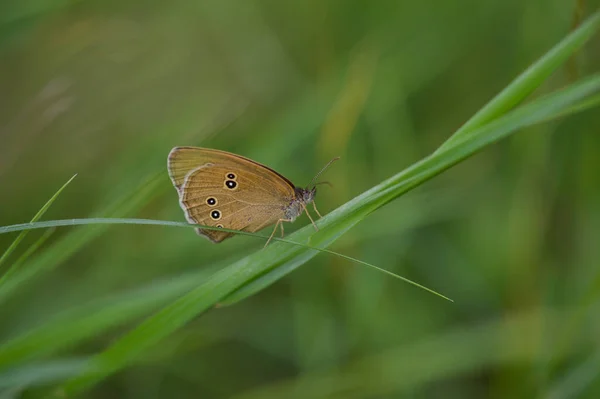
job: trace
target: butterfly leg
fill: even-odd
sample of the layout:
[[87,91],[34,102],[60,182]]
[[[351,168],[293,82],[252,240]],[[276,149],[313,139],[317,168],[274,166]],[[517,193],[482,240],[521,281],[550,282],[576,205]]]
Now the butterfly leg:
[[316,206],[316,203],[313,201],[312,203],[315,211],[320,218],[322,218],[322,216],[319,212]]
[[317,226],[309,213],[305,205],[304,210],[308,216],[312,224],[316,231],[318,231],[319,230]]
[[265,244],[263,248],[265,248],[269,243],[273,237],[278,227],[280,226],[282,231],[282,238],[283,236],[283,227],[282,222],[291,222],[291,220],[287,219],[279,219],[276,223],[274,228],[269,238]]

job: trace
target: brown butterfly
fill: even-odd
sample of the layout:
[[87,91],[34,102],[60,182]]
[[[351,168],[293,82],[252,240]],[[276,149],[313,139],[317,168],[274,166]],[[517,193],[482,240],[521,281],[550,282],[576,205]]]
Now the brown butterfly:
[[[284,235],[282,222],[292,222],[305,211],[314,227],[319,230],[305,207],[312,202],[316,213],[321,217],[314,202],[317,184],[313,184],[320,174],[333,162],[339,158],[332,159],[313,179],[307,188],[296,187],[291,181],[275,171],[257,162],[233,153],[212,149],[193,147],[174,147],[168,155],[168,167],[169,175],[179,195],[179,201],[187,220],[192,223],[251,232],[255,232],[275,223],[275,227],[265,245],[270,241],[279,225]],[[197,233],[217,243],[231,237],[234,233],[196,228]]]

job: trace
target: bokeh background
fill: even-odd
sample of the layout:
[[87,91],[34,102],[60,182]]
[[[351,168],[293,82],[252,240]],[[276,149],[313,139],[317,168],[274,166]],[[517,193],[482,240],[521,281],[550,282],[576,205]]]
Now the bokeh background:
[[[321,186],[316,201],[324,214],[430,153],[484,104],[600,5],[599,1],[530,0],[380,1],[301,0],[203,1],[6,1],[0,3],[0,226],[26,222],[67,179],[79,174],[43,218],[132,217],[184,221],[175,192],[166,173],[166,156],[174,145],[196,145],[233,151],[273,167],[302,186],[333,156],[343,157],[325,175],[334,187]],[[336,243],[332,249],[401,274],[453,298],[454,304],[377,272],[328,255],[320,255],[274,285],[243,302],[205,314],[84,395],[90,398],[319,398],[504,398],[509,397],[596,398],[600,393],[600,113],[597,109],[525,130],[479,154],[370,216]],[[0,341],[19,336],[63,312],[98,301],[133,301],[161,287],[211,272],[263,247],[259,239],[239,236],[215,246],[187,229],[150,226],[57,228],[37,252],[48,268],[0,304]],[[600,68],[600,39],[596,37],[550,78],[535,95],[557,89]],[[140,315],[61,351],[54,358],[94,355],[144,318]],[[16,258],[45,233],[38,229],[28,235]],[[305,216],[285,228],[288,233],[309,222]],[[0,251],[7,247],[15,235],[0,235]],[[43,389],[28,390],[23,397],[37,397]]]

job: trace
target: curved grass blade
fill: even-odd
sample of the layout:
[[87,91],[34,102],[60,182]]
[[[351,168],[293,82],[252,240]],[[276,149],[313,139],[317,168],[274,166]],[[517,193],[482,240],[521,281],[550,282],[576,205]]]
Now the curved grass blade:
[[[44,271],[50,270],[70,257],[82,247],[101,235],[106,230],[105,226],[86,226],[64,235],[50,246],[39,253],[23,267],[6,279],[0,287],[0,304],[22,284],[39,275]],[[125,214],[141,206],[140,204],[145,203],[155,191],[155,187],[163,181],[164,173],[154,174],[144,181],[130,193],[107,207],[102,213],[106,215],[120,215]],[[21,224],[22,228],[12,231],[25,230]]]
[[[0,234],[12,233],[13,232],[30,230],[35,229],[50,228],[74,226],[89,225],[117,224],[124,225],[150,225],[176,227],[196,228],[198,225],[191,224],[183,222],[178,222],[158,220],[148,219],[126,218],[82,218],[80,219],[73,219],[55,220],[32,223],[26,223],[4,226],[0,226]],[[203,228],[212,229],[213,227],[207,226],[203,226]]]
[[[148,219],[114,218],[91,218],[87,219],[77,219],[46,221],[42,222],[21,224],[0,227],[0,234],[18,231],[50,227],[52,228],[79,225],[106,224],[120,224],[149,225],[196,228],[200,226],[205,229],[231,232],[237,234],[255,237],[267,240],[268,237],[259,234],[223,228],[178,222],[154,220]],[[310,249],[319,252],[327,253],[373,269],[384,273],[415,286],[449,301],[453,302],[451,299],[433,290],[411,280],[374,265],[339,253],[325,249],[316,247],[282,238],[274,237],[271,240],[299,246],[305,249]]]
[[[42,207],[39,211],[35,214],[30,223],[34,223],[41,218],[66,187],[73,181],[77,174],[74,174],[67,182],[62,185],[59,189]],[[29,231],[23,230],[15,239],[9,247],[3,254],[0,258],[0,266],[4,263],[25,237]],[[0,279],[0,285],[2,284],[3,280],[7,275],[12,274],[16,270],[16,266],[14,264],[6,273],[2,279]]]
[[[306,242],[311,237],[311,244],[320,247],[327,247],[346,231],[372,212],[402,194],[428,180],[490,144],[507,136],[519,129],[539,122],[561,112],[590,95],[600,91],[600,75],[596,75],[522,107],[487,125],[478,129],[471,134],[378,185],[343,205],[317,222],[321,230],[315,233],[310,225],[293,233],[290,238],[297,242]],[[264,250],[254,253],[215,273],[205,282],[143,322],[93,359],[90,368],[80,376],[65,383],[60,390],[67,394],[73,394],[81,392],[113,373],[124,367],[147,350],[200,314],[214,306],[246,285],[276,269],[292,270],[316,255],[317,251],[296,246],[290,246],[283,242],[275,242]],[[274,280],[260,282],[264,286]]]

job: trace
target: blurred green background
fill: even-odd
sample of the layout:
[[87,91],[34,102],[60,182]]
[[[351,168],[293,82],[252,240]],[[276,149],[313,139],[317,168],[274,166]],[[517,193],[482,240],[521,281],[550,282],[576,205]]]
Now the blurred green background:
[[[600,5],[600,1],[531,0],[379,1],[304,0],[200,1],[6,1],[0,2],[0,226],[26,222],[63,183],[76,173],[77,177],[43,218],[130,217],[185,221],[166,171],[166,156],[174,145],[197,145],[235,152],[269,165],[302,187],[333,156],[343,157],[324,176],[334,187],[321,186],[316,201],[324,214],[430,153],[484,104]],[[595,398],[600,396],[600,112],[595,109],[561,120],[531,128],[475,156],[367,218],[330,248],[401,274],[455,299],[453,304],[375,271],[322,254],[273,286],[239,304],[210,311],[140,357],[136,363],[83,394],[90,398],[321,398],[508,398]],[[146,299],[159,290],[199,278],[263,247],[262,241],[241,235],[216,246],[185,229],[150,226],[58,228],[40,248],[38,262],[48,262],[48,269],[0,303],[0,342],[20,336],[70,310]],[[600,68],[600,40],[597,36],[535,93],[548,92]],[[45,359],[79,359],[100,351],[144,318],[139,314]],[[16,258],[45,233],[38,229],[28,235]],[[288,233],[310,222],[303,216],[285,229]],[[39,397],[47,387],[27,389],[22,397]],[[15,235],[0,235],[0,252],[9,246]]]

